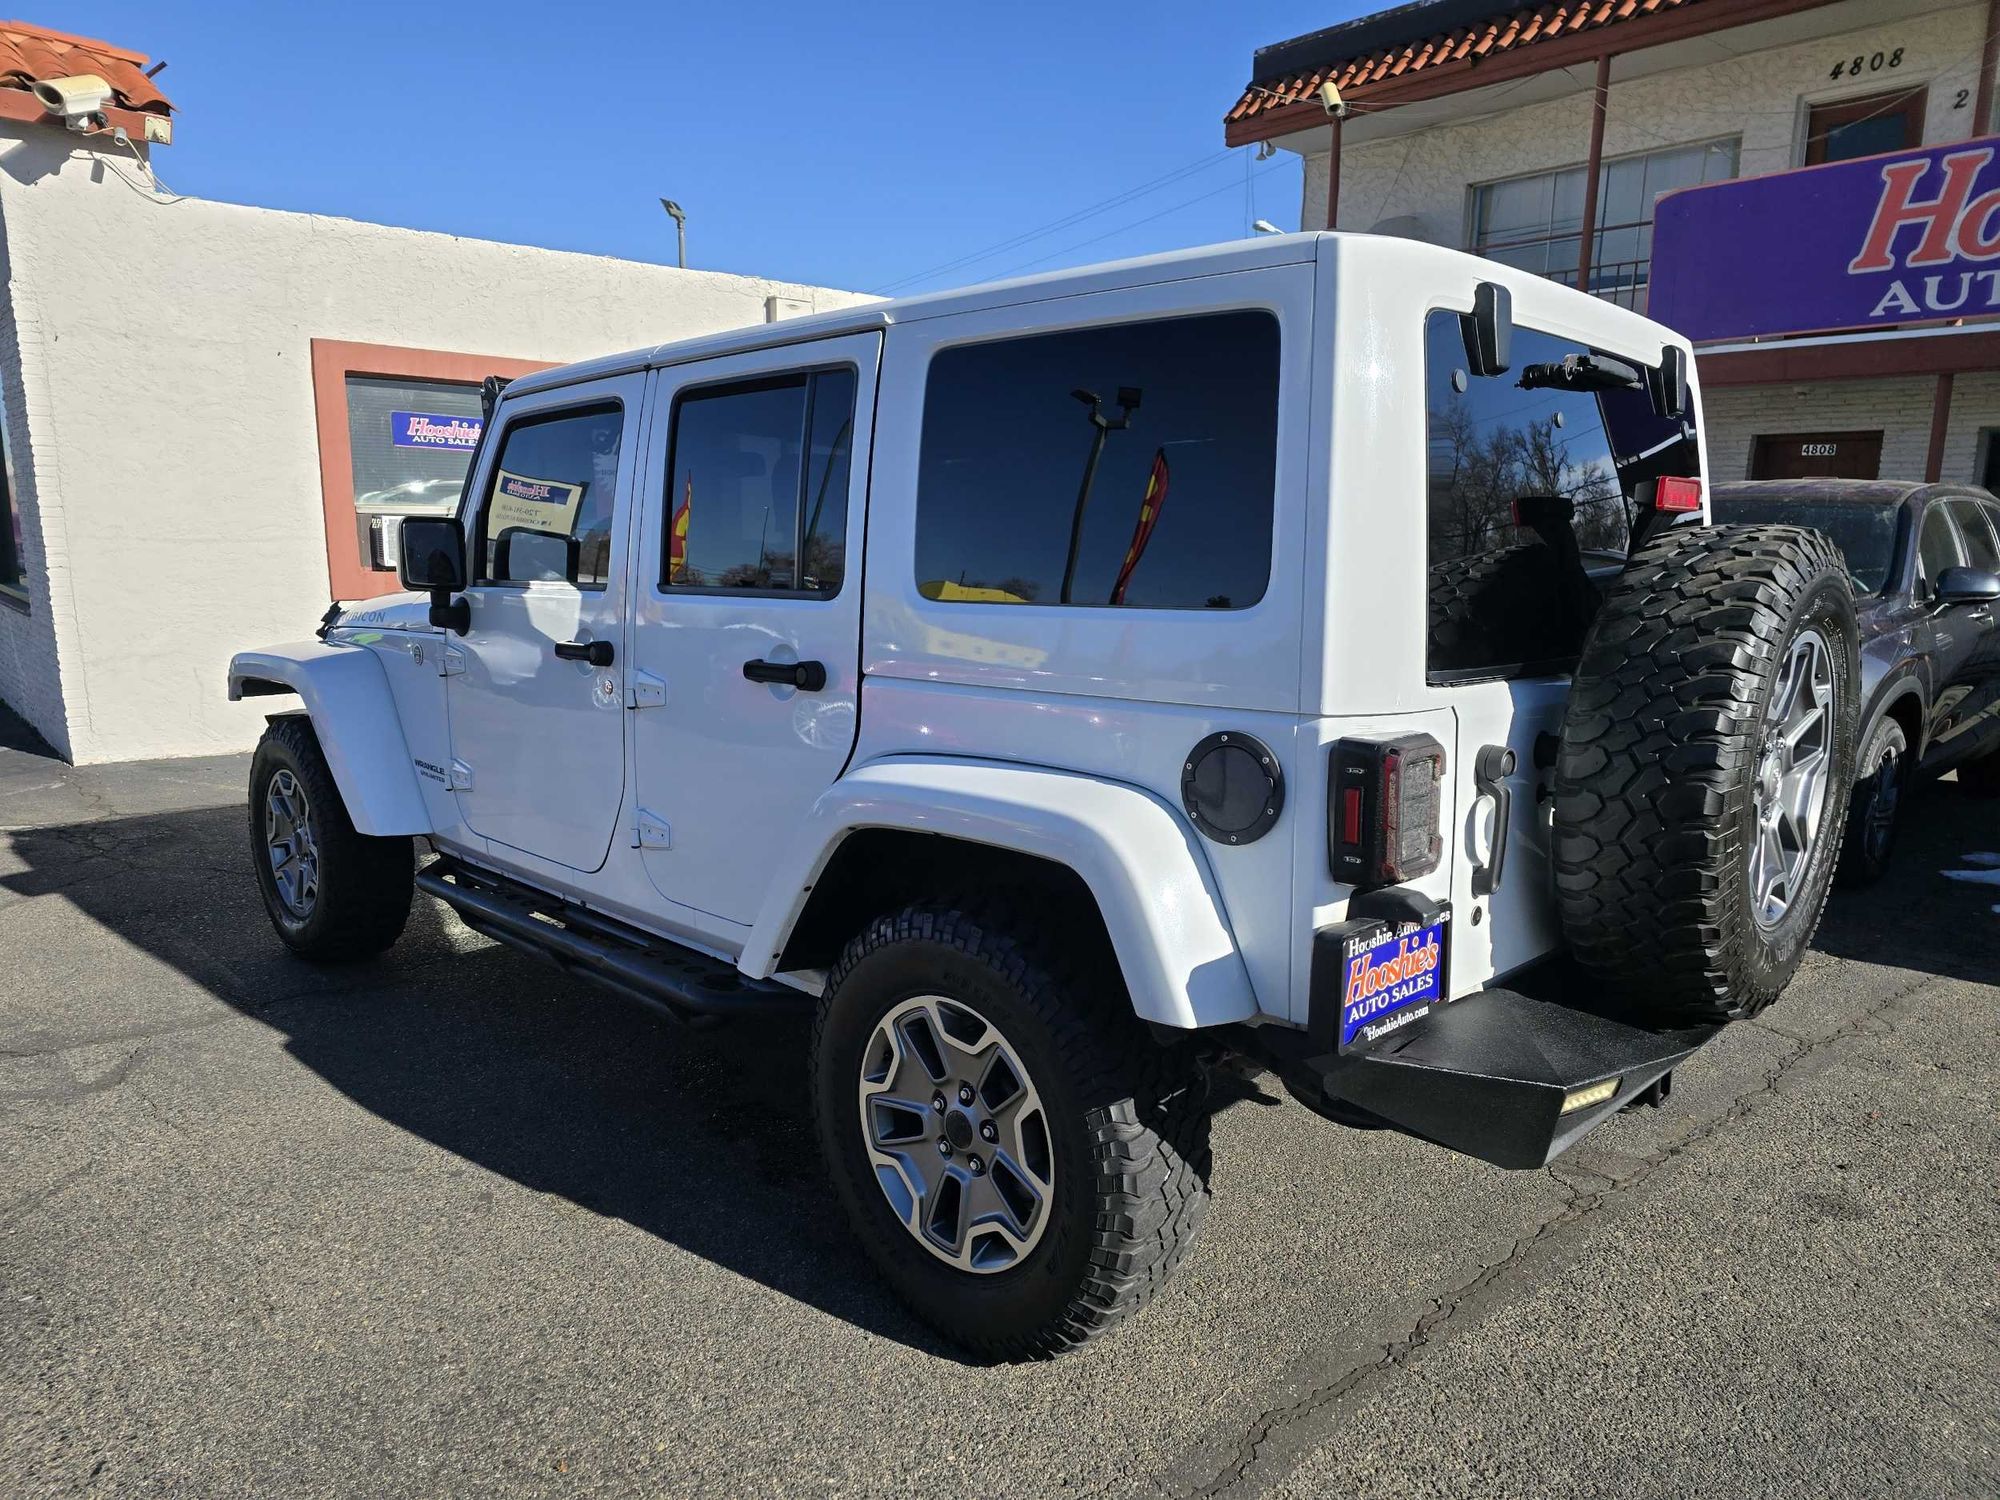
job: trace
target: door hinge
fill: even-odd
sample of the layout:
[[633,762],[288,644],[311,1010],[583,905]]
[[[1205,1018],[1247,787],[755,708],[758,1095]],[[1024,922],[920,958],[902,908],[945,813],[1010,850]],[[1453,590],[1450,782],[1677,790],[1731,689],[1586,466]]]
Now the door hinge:
[[465,761],[454,758],[450,765],[450,786],[455,791],[466,791],[472,788],[474,779],[473,770]]
[[668,822],[641,808],[636,817],[633,829],[632,847],[666,849],[671,848],[671,830]]
[[666,699],[666,684],[664,679],[648,672],[636,670],[631,673],[628,688],[628,708],[639,709],[664,706]]
[[466,662],[465,654],[456,646],[445,646],[439,656],[439,675],[445,677],[462,674],[465,670]]

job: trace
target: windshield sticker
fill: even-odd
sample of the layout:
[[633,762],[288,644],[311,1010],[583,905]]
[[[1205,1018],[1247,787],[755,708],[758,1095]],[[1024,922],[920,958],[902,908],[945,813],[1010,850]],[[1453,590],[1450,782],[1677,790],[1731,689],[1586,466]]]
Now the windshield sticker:
[[432,413],[395,411],[390,414],[393,446],[434,449],[470,453],[478,442],[483,426],[482,418]]
[[503,470],[498,472],[488,518],[488,535],[496,537],[507,528],[516,527],[556,535],[570,535],[585,487],[584,483],[568,483],[514,474]]

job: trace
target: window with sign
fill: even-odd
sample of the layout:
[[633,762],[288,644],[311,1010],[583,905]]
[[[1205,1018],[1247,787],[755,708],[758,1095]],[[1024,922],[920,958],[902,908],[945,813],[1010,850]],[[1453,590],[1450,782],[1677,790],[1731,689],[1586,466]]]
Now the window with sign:
[[517,420],[506,429],[480,515],[480,583],[564,582],[591,589],[603,588],[610,577],[617,476],[622,434],[622,409],[613,403]]
[[[1589,291],[1626,307],[1643,310],[1649,278],[1655,201],[1665,192],[1736,177],[1740,142],[1734,137],[1605,160],[1601,165]],[[1472,190],[1472,248],[1480,254],[1572,286],[1576,285],[1588,168],[1581,165],[1475,186]]]
[[843,582],[856,380],[850,367],[788,374],[687,392],[676,400],[662,551],[662,586],[676,589],[805,593],[825,598],[837,594]]
[[348,374],[345,384],[354,502],[360,513],[449,514],[458,500],[483,419],[478,385]]

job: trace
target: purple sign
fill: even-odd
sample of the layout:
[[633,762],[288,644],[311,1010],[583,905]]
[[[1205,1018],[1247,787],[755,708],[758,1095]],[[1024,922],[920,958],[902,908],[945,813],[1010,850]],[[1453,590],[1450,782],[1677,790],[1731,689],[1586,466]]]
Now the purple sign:
[[2000,136],[1683,189],[1657,202],[1648,314],[1694,341],[1881,326],[2000,313]]
[[430,413],[395,411],[391,413],[392,445],[436,449],[470,453],[476,445],[483,425],[482,418]]

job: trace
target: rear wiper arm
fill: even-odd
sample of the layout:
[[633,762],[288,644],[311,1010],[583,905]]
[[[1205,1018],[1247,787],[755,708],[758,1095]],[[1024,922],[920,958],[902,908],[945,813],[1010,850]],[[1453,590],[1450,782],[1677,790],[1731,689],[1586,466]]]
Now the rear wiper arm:
[[1611,356],[1572,353],[1558,363],[1531,364],[1524,367],[1518,385],[1524,389],[1552,388],[1575,391],[1641,388],[1646,383],[1639,367]]

